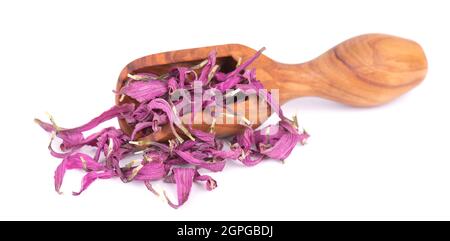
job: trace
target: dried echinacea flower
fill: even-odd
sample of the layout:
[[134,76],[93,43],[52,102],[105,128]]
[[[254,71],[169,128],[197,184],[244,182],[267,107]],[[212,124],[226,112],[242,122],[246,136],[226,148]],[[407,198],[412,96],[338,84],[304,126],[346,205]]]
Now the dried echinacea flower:
[[[193,67],[175,67],[167,73],[158,75],[153,73],[131,73],[121,90],[116,93],[122,101],[126,97],[132,99],[134,104],[123,104],[114,106],[85,124],[75,128],[64,128],[57,125],[53,117],[49,115],[50,123],[36,119],[35,122],[52,135],[48,148],[52,156],[61,159],[54,176],[56,192],[61,193],[61,188],[66,170],[76,169],[86,172],[82,180],[80,190],[71,194],[78,195],[84,191],[97,179],[119,178],[124,182],[142,182],[152,192],[174,208],[178,208],[188,200],[192,185],[197,182],[202,182],[207,190],[211,191],[217,187],[217,183],[212,177],[200,173],[201,170],[216,172],[222,171],[228,160],[237,160],[246,166],[253,166],[268,158],[283,160],[287,158],[298,143],[305,144],[309,134],[304,130],[300,132],[296,116],[291,120],[285,117],[277,102],[273,98],[270,92],[264,90],[261,82],[257,80],[255,69],[246,69],[261,53],[265,49],[261,49],[251,58],[243,62],[240,58],[234,70],[226,73],[221,71],[220,65],[216,64],[216,54],[213,50],[206,59]],[[245,128],[243,133],[228,139],[218,138],[215,133],[216,117],[213,117],[210,129],[205,132],[183,124],[173,102],[169,98],[178,91],[185,90],[191,93],[196,85],[204,91],[214,89],[227,98],[233,98],[237,95],[248,90],[260,91],[260,95],[280,118],[279,123],[256,130],[251,128],[251,122],[243,116],[227,110],[223,115],[238,119]],[[135,128],[130,136],[115,127],[108,127],[88,135],[84,132],[90,131],[102,123],[114,118],[124,119]],[[175,138],[167,143],[137,140],[137,136],[159,132],[164,125],[169,125]],[[150,183],[157,180],[176,184],[177,202],[171,201],[164,190],[159,190]],[[55,137],[62,140],[59,150],[55,150],[52,144]],[[124,165],[120,164],[123,158],[142,156]],[[85,146],[93,147],[93,153],[81,152]],[[206,108],[208,104],[201,104],[201,108]]]

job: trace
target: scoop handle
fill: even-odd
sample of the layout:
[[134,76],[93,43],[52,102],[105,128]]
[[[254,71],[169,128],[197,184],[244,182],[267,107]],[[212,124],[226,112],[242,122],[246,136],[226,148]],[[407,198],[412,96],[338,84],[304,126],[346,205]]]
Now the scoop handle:
[[423,50],[420,45],[413,41],[393,36],[381,34],[367,34],[352,38],[341,43],[311,61],[301,64],[286,64],[275,62],[272,68],[265,68],[260,75],[270,76],[263,84],[268,88],[279,88],[280,102],[282,103],[288,100],[303,96],[316,96],[355,106],[364,107],[377,106],[388,102],[400,96],[420,83],[424,79],[427,72],[427,61]]

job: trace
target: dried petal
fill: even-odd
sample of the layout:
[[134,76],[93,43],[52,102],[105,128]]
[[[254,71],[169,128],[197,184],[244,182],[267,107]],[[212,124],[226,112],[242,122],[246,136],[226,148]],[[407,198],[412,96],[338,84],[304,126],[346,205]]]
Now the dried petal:
[[126,172],[125,176],[129,176],[128,181],[133,180],[150,181],[157,180],[161,179],[167,175],[168,171],[169,170],[167,165],[166,165],[162,162],[152,161],[154,162],[149,162],[143,165],[142,164],[131,170],[133,171]]
[[198,139],[209,144],[214,145],[215,139],[215,135],[211,133],[200,131],[202,130],[198,130],[191,127],[189,127],[189,131]]
[[90,130],[102,123],[113,118],[121,116],[131,112],[134,110],[134,104],[123,104],[118,106],[114,106],[97,117],[93,119],[87,123],[81,126],[74,128],[69,129],[65,129],[59,132],[69,132],[71,133],[82,132]]
[[263,47],[253,56],[245,62],[241,64],[233,71],[228,74],[227,77],[228,78],[235,75],[239,73],[246,68],[258,58],[265,49],[265,47]]
[[196,165],[203,168],[210,170],[214,172],[222,171],[225,165],[225,163],[224,161],[214,162],[209,162],[209,163],[199,159],[195,158],[191,153],[183,151],[177,150],[175,150],[175,153],[181,158],[191,164]]
[[286,133],[271,147],[266,149],[261,149],[261,153],[271,158],[277,159],[280,160],[284,160],[291,152],[299,140],[299,136],[298,134]]
[[103,170],[104,166],[101,164],[94,161],[94,159],[87,155],[82,153],[75,153],[75,154],[68,156],[65,158],[63,160],[57,168],[55,172],[55,177],[54,175],[55,183],[55,189],[59,194],[60,192],[60,188],[62,184],[64,176],[66,170],[75,169],[86,169],[96,171]]
[[205,187],[209,192],[217,187],[217,183],[214,179],[207,175],[201,175],[196,171],[194,179],[194,181],[205,181]]
[[303,129],[303,131],[300,135],[299,140],[302,145],[305,145],[307,141],[310,136],[309,133],[305,132],[307,131]]
[[142,130],[146,128],[150,127],[154,125],[154,122],[139,122],[141,123],[137,123],[133,131],[131,136],[131,140],[134,140],[137,133]]
[[177,188],[177,190],[178,204],[175,204],[168,199],[167,195],[165,195],[167,199],[170,206],[174,208],[177,208],[184,204],[187,200],[189,196],[195,174],[196,173],[195,169],[191,168],[174,168],[173,171],[174,178]]
[[72,195],[76,196],[80,195],[83,191],[87,189],[92,182],[99,178],[102,179],[108,179],[114,177],[115,175],[114,171],[110,170],[106,170],[108,171],[102,171],[98,172],[92,171],[88,173],[84,176],[82,180],[81,189],[77,192],[72,192]]
[[136,81],[132,82],[126,86],[121,89],[120,93],[129,96],[134,99],[140,102],[148,101],[156,98],[162,96],[168,92],[167,82],[159,80],[153,80],[151,81]]

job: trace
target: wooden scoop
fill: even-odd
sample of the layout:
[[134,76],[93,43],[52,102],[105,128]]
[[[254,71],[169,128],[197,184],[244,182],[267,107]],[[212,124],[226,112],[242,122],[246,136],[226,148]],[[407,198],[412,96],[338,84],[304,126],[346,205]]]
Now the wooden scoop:
[[[316,96],[359,107],[368,107],[381,105],[394,99],[421,83],[427,73],[427,61],[423,50],[420,45],[413,41],[393,36],[381,34],[365,34],[345,41],[316,58],[308,62],[300,64],[285,64],[277,62],[264,55],[261,56],[247,68],[256,68],[256,75],[266,89],[279,89],[280,104],[295,98],[305,96]],[[222,71],[232,70],[240,58],[245,61],[256,53],[254,49],[238,44],[228,44],[217,46],[180,50],[150,55],[134,60],[125,67],[120,74],[117,85],[117,90],[121,89],[128,74],[134,74],[144,72],[151,72],[162,75],[174,66],[193,66],[204,60],[212,50],[217,50],[217,62],[221,67]],[[223,124],[215,126],[216,136],[230,136],[242,131],[243,127],[237,124]],[[141,138],[138,140],[166,141],[173,138],[170,128],[166,126],[160,131]],[[131,134],[133,128],[120,118],[119,123],[122,130],[127,134]],[[194,128],[207,131],[211,128],[209,124],[195,124]],[[117,95],[115,104],[120,104],[132,101],[131,99],[126,99],[120,102]],[[254,127],[263,122],[267,117],[260,117]],[[257,107],[244,103],[248,109]],[[200,114],[194,118],[202,118]]]

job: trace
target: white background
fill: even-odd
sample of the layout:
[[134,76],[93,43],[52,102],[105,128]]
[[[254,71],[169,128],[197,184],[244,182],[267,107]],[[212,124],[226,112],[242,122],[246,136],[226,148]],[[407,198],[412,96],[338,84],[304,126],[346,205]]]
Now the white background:
[[[450,120],[449,38],[448,24],[450,20],[447,1],[180,1],[1,1],[0,6],[1,130],[0,219],[82,219],[243,220],[381,220],[450,219]],[[307,146],[298,146],[284,164],[270,160],[252,168],[246,168],[232,161],[223,172],[212,174],[220,186],[211,193],[195,184],[188,202],[182,208],[175,210],[161,202],[141,184],[123,184],[118,180],[97,180],[82,196],[74,197],[69,193],[79,188],[82,172],[68,171],[62,190],[67,194],[59,195],[53,190],[53,173],[59,161],[48,154],[47,147],[49,136],[32,122],[34,117],[46,118],[45,111],[52,113],[59,124],[67,127],[79,125],[113,105],[113,89],[119,73],[128,62],[148,54],[171,50],[229,43],[240,43],[254,48],[267,47],[266,55],[280,62],[297,63],[308,61],[345,39],[370,32],[386,33],[412,39],[423,45],[429,64],[429,72],[424,82],[410,93],[387,105],[378,108],[356,109],[316,98],[304,98],[293,101],[283,106],[287,113],[298,113],[301,123],[312,135]],[[164,186],[173,198],[175,194],[174,186]]]

